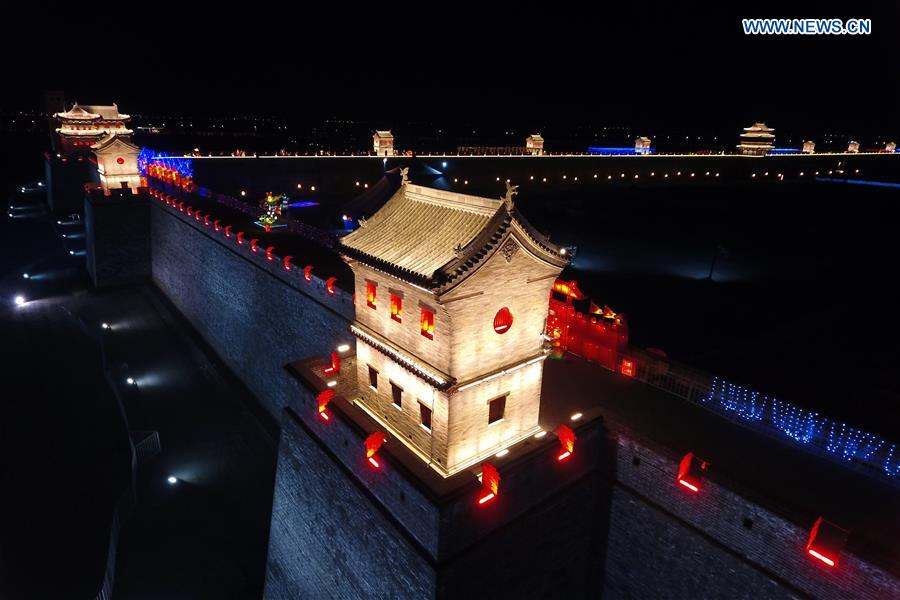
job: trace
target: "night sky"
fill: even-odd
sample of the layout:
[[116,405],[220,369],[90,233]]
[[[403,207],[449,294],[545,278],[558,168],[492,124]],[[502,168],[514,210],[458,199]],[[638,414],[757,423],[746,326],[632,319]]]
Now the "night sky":
[[[633,3],[631,8],[611,9],[608,2],[554,7],[551,14],[518,3],[490,9],[486,3],[433,2],[405,6],[381,3],[363,10],[351,3],[334,3],[328,11],[297,3],[284,15],[249,3],[189,14],[177,3],[145,4],[39,15],[17,3],[2,41],[12,81],[0,105],[38,106],[42,89],[65,89],[67,98],[85,103],[117,101],[131,113],[248,114],[294,115],[312,120],[326,117],[533,126],[552,124],[624,124],[654,128],[679,127],[728,128],[760,118],[777,126],[839,131],[850,127],[889,133],[897,131],[897,53],[900,25],[894,2],[872,10],[859,2],[845,3],[839,9],[769,10],[756,2],[745,10],[728,7],[701,8],[696,2]],[[740,17],[865,17],[874,19],[872,36],[743,36]],[[100,26],[79,31],[76,22]]]

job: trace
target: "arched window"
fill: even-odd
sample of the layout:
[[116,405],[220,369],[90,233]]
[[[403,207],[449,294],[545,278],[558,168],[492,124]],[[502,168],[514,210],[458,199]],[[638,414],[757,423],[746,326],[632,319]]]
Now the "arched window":
[[513,316],[509,309],[503,306],[496,314],[493,321],[493,326],[496,333],[503,334],[511,328],[513,321]]

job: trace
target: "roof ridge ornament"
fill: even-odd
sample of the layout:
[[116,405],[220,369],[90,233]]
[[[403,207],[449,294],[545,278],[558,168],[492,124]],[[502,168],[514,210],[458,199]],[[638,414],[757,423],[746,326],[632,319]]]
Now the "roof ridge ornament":
[[507,211],[511,211],[515,208],[513,197],[518,194],[518,185],[513,185],[508,181],[506,181],[506,194],[500,199],[504,201],[504,203]]
[[410,181],[408,177],[409,167],[404,167],[400,169],[401,181],[401,186],[404,186],[411,182]]

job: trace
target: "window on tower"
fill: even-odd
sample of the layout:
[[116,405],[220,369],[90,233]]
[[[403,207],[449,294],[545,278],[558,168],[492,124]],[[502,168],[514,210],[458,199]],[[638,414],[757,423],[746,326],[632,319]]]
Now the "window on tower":
[[423,307],[421,310],[421,334],[431,340],[434,336],[434,313],[430,310]]
[[368,368],[370,387],[375,390],[377,390],[378,382],[378,371],[373,367],[369,364]]
[[489,401],[488,403],[489,409],[489,413],[488,424],[491,424],[504,418],[506,397],[505,395]]
[[376,307],[376,294],[377,286],[375,282],[370,281],[366,281],[366,292],[367,304],[370,308],[375,309]]
[[430,432],[432,425],[432,409],[425,405],[420,402],[419,406],[420,408],[420,422],[422,426]]
[[400,408],[402,407],[402,399],[403,389],[397,385],[393,382],[394,381],[390,382],[391,386],[392,396],[392,400],[395,407]]
[[396,294],[392,293],[390,295],[390,310],[391,318],[397,322],[402,322],[402,297]]

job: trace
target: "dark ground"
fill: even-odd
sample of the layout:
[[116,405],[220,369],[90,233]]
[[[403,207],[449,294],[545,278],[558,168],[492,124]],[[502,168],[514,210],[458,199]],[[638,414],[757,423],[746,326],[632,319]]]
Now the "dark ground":
[[[18,219],[0,218],[0,359],[5,389],[0,399],[0,598],[94,598],[105,572],[113,508],[130,484],[129,430],[159,431],[162,453],[137,467],[137,507],[122,527],[116,566],[115,597],[134,598],[258,598],[262,594],[277,440],[275,423],[154,288],[148,286],[97,292],[90,289],[81,257],[67,254],[83,250],[83,238],[62,239],[59,234],[79,231],[80,225],[58,225],[40,211],[41,194],[14,194],[10,199]],[[17,183],[32,173],[25,168],[4,175]],[[30,301],[17,309],[11,300],[20,293]],[[180,478],[176,485],[167,484],[169,474]],[[127,375],[137,379],[137,387],[126,384]],[[124,415],[112,389],[123,399]],[[109,322],[113,329],[103,332],[101,322]]]

